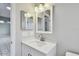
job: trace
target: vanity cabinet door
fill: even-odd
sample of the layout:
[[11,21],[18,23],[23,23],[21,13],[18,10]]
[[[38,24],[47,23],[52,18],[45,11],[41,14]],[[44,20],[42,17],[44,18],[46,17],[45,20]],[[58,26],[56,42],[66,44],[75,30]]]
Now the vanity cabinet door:
[[51,49],[53,50],[49,50],[51,51],[46,55],[49,56],[56,56],[56,46]]
[[29,47],[23,44],[22,45],[22,56],[30,56],[30,52]]
[[44,54],[38,51],[37,50],[30,47],[24,44],[22,44],[22,56],[46,56]]
[[56,54],[56,46],[54,47],[53,48],[48,54],[45,54],[35,49],[24,44],[22,44],[22,56],[55,56]]

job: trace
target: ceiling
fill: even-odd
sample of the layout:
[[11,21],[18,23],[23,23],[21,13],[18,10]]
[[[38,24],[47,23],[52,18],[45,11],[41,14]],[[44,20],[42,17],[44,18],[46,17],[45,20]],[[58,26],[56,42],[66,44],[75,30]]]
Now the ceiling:
[[9,10],[6,8],[7,6],[10,7],[10,3],[0,3],[0,16],[6,17],[10,17],[10,10]]

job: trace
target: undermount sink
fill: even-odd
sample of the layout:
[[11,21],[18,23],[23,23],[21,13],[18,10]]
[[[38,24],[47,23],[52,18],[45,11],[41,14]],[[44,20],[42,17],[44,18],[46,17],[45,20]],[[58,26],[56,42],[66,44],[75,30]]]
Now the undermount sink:
[[41,47],[45,46],[46,45],[47,45],[45,41],[41,41],[36,40],[32,41],[31,40],[30,44],[35,45]]

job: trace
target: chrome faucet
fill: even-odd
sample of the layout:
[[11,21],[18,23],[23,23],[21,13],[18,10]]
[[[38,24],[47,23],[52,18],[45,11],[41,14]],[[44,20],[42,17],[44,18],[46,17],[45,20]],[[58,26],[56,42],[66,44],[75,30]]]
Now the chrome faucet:
[[43,34],[40,34],[39,37],[40,41],[45,41],[44,36],[43,38]]

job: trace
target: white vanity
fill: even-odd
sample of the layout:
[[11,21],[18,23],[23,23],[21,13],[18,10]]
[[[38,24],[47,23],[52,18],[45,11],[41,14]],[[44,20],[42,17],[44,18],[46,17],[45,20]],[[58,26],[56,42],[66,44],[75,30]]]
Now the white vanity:
[[44,41],[41,41],[37,39],[33,39],[35,40],[27,40],[29,41],[25,40],[22,40],[22,48],[21,53],[22,51],[22,56],[55,56],[56,54],[56,45],[57,44]]

